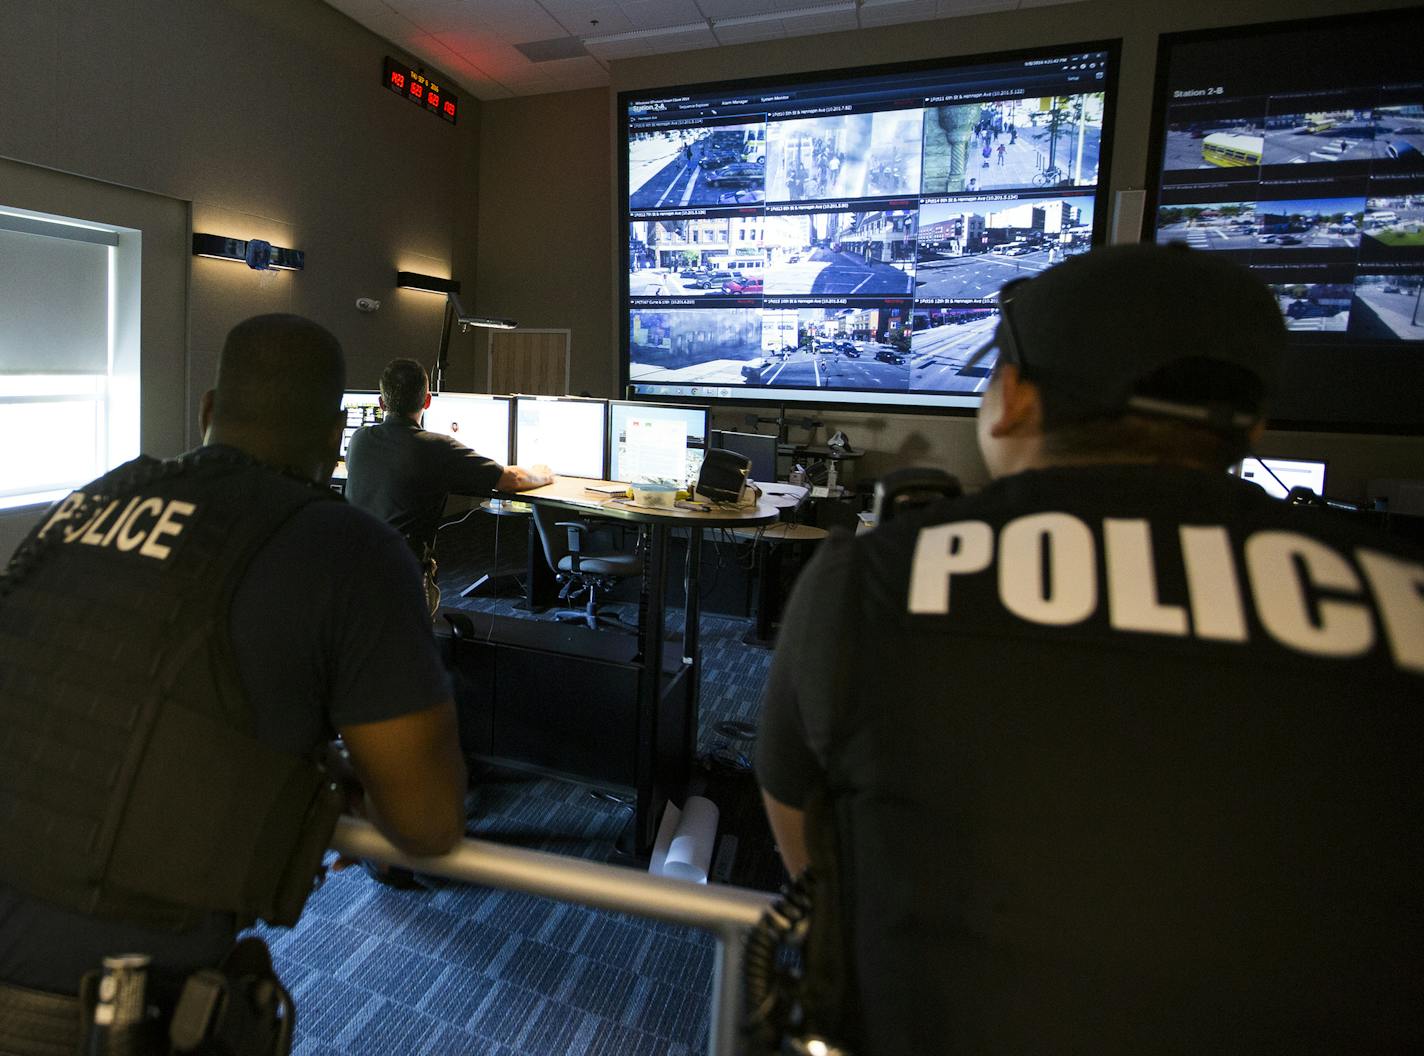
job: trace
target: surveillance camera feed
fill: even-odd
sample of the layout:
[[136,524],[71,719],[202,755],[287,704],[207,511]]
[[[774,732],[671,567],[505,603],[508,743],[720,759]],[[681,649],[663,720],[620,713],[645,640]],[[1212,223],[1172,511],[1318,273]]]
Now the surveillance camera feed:
[[991,337],[997,321],[997,292],[1006,282],[1043,271],[1103,239],[1106,148],[1116,77],[1116,51],[1105,43],[794,78],[643,91],[619,96],[626,146],[625,382],[634,398],[866,404],[909,410],[977,406],[993,361],[965,369],[966,360]]
[[1424,389],[1424,307],[1424,70],[1418,58],[1424,15],[1414,10],[1176,35],[1164,38],[1160,58],[1155,151],[1160,173],[1149,231],[1156,240],[1224,254],[1250,268],[1274,292],[1292,344],[1272,412],[1273,422],[1392,429],[1424,420],[1417,394]]

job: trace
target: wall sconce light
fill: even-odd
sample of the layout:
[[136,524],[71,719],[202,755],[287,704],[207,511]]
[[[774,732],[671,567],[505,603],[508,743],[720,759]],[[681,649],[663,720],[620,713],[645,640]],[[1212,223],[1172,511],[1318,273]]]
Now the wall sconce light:
[[205,233],[195,233],[193,237],[193,255],[198,256],[244,262],[253,270],[302,270],[304,266],[304,251],[276,246],[262,240],[243,240]]
[[461,286],[458,280],[440,278],[408,271],[397,271],[397,284],[399,288],[416,290],[440,294],[456,294],[460,292]]

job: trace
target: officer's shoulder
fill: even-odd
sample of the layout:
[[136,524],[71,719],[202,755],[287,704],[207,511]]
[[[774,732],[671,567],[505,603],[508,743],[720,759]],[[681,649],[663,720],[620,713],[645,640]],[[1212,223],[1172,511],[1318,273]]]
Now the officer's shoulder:
[[376,547],[387,545],[405,546],[400,534],[380,519],[348,502],[342,501],[316,501],[302,508],[292,519],[289,526],[292,530],[311,534],[332,543],[361,544]]

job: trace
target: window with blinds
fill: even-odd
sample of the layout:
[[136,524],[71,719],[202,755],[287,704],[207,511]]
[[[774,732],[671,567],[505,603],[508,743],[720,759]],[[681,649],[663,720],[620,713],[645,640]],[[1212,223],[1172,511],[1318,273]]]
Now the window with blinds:
[[0,454],[0,509],[51,501],[136,453],[136,439],[116,434],[115,420],[133,422],[138,408],[116,415],[111,400],[117,390],[136,400],[134,385],[114,385],[117,373],[114,318],[116,259],[123,235],[120,229],[0,207]]

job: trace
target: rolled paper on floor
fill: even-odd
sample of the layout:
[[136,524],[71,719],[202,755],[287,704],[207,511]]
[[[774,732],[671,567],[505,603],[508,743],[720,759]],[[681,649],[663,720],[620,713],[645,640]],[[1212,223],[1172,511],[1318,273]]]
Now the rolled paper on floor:
[[715,843],[719,816],[718,807],[706,797],[692,796],[687,799],[673,833],[663,862],[662,875],[706,884]]

